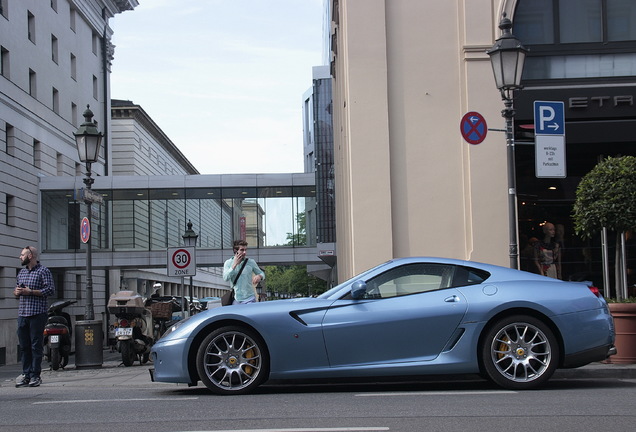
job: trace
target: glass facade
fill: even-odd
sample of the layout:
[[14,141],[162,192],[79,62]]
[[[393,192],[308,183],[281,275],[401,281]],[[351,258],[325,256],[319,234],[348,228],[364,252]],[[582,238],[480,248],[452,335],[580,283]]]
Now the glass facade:
[[[129,251],[144,251],[161,250],[182,245],[186,224],[191,220],[198,235],[197,247],[211,249],[231,249],[234,239],[245,239],[251,248],[309,246],[316,246],[315,195],[315,186],[298,186],[138,189],[95,189],[104,199],[103,205],[92,204],[92,242],[94,250]],[[73,190],[42,190],[42,252],[74,251],[83,247],[79,237],[80,220],[87,211],[87,205],[82,201],[76,200]]]
[[319,243],[336,243],[335,202],[335,179],[333,150],[332,97],[332,79],[313,79],[313,101],[316,172],[316,187],[319,204],[317,208],[318,236]]
[[636,38],[636,3],[632,0],[535,0],[519,2],[516,9],[513,32],[525,46],[530,48],[524,69],[524,80],[573,79],[633,77],[636,73],[636,54],[633,49],[633,42]]

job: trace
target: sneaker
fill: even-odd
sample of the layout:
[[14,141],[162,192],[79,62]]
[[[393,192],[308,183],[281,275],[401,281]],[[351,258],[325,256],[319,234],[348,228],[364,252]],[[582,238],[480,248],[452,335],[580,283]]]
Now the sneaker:
[[30,381],[30,379],[23,374],[16,378],[16,382],[15,386],[18,387],[24,387],[29,385]]
[[40,377],[32,377],[28,383],[29,388],[30,387],[36,387],[40,386],[41,382],[42,382]]

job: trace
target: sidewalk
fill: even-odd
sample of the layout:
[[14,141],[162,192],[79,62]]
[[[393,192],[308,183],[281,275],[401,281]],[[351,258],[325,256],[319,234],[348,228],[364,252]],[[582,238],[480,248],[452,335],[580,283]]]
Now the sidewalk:
[[[103,353],[103,363],[101,368],[86,368],[76,369],[75,364],[75,359],[72,355],[66,368],[55,371],[50,370],[47,362],[43,361],[42,378],[44,386],[80,386],[84,387],[97,386],[101,387],[128,386],[157,386],[166,385],[173,386],[177,384],[165,383],[152,383],[148,371],[152,366],[152,362],[141,366],[138,361],[128,368],[121,363],[121,354],[117,352],[112,353],[106,348]],[[556,371],[552,379],[636,379],[636,364],[615,364],[593,363],[577,369],[561,369]],[[21,372],[21,365],[14,365],[0,366],[0,387],[14,387],[16,378]]]
[[[71,355],[69,362],[65,369],[51,370],[47,361],[43,360],[41,378],[44,386],[98,386],[102,387],[119,386],[125,386],[156,385],[160,383],[151,383],[149,371],[153,363],[142,365],[137,361],[130,367],[124,366],[121,360],[121,354],[117,352],[111,352],[107,348],[103,352],[103,363],[101,367],[95,368],[86,368],[76,369],[75,364],[75,356]],[[0,387],[15,387],[15,378],[21,374],[21,364],[0,366]]]

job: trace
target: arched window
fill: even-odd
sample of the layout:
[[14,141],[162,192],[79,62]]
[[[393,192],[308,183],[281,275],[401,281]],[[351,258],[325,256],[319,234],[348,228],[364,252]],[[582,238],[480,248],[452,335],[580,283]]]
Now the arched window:
[[519,0],[515,11],[513,32],[530,51],[524,69],[523,82],[538,80],[580,80],[603,78],[620,81],[628,77],[636,76],[636,1],[632,0]]

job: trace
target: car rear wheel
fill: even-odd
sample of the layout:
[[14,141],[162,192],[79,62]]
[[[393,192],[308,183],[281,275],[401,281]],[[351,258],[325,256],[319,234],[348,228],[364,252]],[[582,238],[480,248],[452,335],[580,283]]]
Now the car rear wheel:
[[559,361],[559,348],[556,338],[548,326],[538,319],[528,316],[519,315],[502,319],[490,327],[483,341],[481,349],[481,361],[486,376],[495,383],[503,388],[520,390],[536,388],[542,385],[553,375]]
[[252,391],[266,379],[268,373],[269,361],[264,343],[260,337],[252,331],[244,328],[231,326],[220,328],[208,335],[200,346],[197,353],[197,369],[199,376],[206,387],[216,394],[246,394]]

